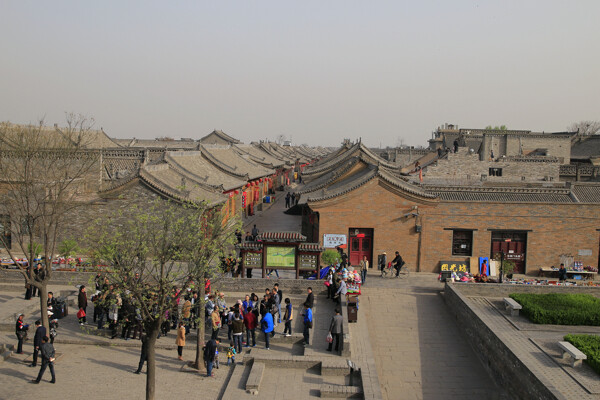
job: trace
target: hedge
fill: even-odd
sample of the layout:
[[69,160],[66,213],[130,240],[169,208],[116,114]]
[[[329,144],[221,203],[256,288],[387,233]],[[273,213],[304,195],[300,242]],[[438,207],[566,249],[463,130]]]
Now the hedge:
[[596,335],[584,335],[586,334],[577,335],[569,334],[564,337],[564,339],[572,344],[581,351],[587,356],[587,360],[584,360],[600,375],[600,336]]
[[523,306],[521,313],[537,324],[577,325],[600,326],[600,299],[588,294],[536,294],[514,293],[509,296]]

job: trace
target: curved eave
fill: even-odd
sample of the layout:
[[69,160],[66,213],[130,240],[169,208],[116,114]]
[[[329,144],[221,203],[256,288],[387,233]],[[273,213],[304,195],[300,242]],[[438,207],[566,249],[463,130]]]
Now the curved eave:
[[382,183],[389,189],[402,196],[407,197],[422,203],[428,203],[437,204],[441,200],[436,196],[415,188],[411,185],[405,182],[401,182],[396,178],[387,173],[375,169],[373,172],[367,175],[360,180],[356,182],[351,186],[319,196],[314,196],[307,195],[307,203],[312,203],[329,200],[349,193],[359,188],[374,179],[379,178]]
[[153,177],[148,173],[141,169],[139,177],[141,182],[150,188],[166,197],[172,198],[172,199],[182,203],[193,203],[191,204],[205,203],[211,208],[226,202],[225,198],[211,202],[209,202],[203,199],[198,201],[199,200],[194,200],[180,194],[175,191],[168,188],[161,184],[159,180]]

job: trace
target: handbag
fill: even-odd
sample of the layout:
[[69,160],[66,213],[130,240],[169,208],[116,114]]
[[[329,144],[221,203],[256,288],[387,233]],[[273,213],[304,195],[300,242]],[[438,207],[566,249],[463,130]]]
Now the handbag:
[[331,343],[333,342],[333,338],[331,334],[331,332],[329,332],[326,338],[327,342],[327,343]]
[[325,281],[324,284],[325,286],[329,287],[330,285],[329,281]]
[[77,313],[77,318],[83,318],[87,315],[86,314],[83,308],[80,308],[78,312]]

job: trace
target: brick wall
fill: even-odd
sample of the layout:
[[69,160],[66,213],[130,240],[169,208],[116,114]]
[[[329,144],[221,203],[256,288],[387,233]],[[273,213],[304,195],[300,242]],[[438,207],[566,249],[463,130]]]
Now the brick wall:
[[[480,161],[480,157],[477,153],[469,154],[466,148],[459,148],[459,153],[449,153],[447,159],[441,159],[426,168],[422,178],[424,183],[441,181],[446,182],[458,181],[461,182],[469,181],[478,182],[484,180],[491,182],[538,182],[546,180],[548,176],[555,181],[559,181],[560,164],[555,162],[554,163],[541,161],[537,162],[509,161],[490,161],[488,156],[484,161]],[[489,171],[490,168],[502,168],[502,176],[490,176]]]
[[[600,232],[600,205],[545,203],[514,204],[498,203],[452,202],[427,203],[397,192],[374,179],[345,195],[337,198],[309,204],[312,210],[319,213],[319,237],[314,239],[322,243],[323,234],[348,234],[348,228],[374,228],[373,247],[373,259],[385,250],[389,258],[397,249],[413,271],[419,266],[421,271],[439,272],[439,262],[443,260],[465,261],[466,257],[452,256],[452,231],[443,228],[477,229],[473,232],[473,256],[491,256],[491,230],[527,230],[526,272],[535,274],[541,266],[559,265],[560,254],[572,254],[586,265],[598,266],[598,255]],[[420,234],[415,231],[416,218],[412,217],[404,218],[403,215],[410,212],[417,205],[420,216],[418,221],[423,228]],[[591,256],[577,256],[579,249],[591,250]]]
[[[492,330],[482,321],[480,317],[469,305],[468,300],[461,292],[462,287],[458,286],[446,285],[444,298],[451,315],[455,318],[457,324],[465,336],[465,340],[473,347],[475,353],[481,360],[484,367],[490,376],[495,379],[497,384],[507,390],[512,398],[525,399],[553,399],[557,398],[540,379],[536,374],[532,373],[511,349],[510,344],[506,344],[496,336]],[[483,284],[479,286],[488,286]]]

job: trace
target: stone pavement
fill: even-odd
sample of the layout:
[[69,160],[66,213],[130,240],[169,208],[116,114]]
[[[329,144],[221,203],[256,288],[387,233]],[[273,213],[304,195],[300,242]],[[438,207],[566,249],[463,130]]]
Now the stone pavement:
[[407,279],[383,278],[378,276],[377,271],[371,270],[360,298],[358,324],[350,324],[353,345],[352,356],[370,370],[376,368],[382,399],[499,399],[508,398],[487,374],[471,348],[462,340],[460,332],[453,320],[446,312],[444,301],[438,293],[443,287],[434,274],[411,273]]
[[300,215],[291,215],[285,214],[285,197],[288,191],[293,192],[299,187],[297,183],[293,183],[288,190],[282,191],[276,191],[274,203],[263,203],[264,210],[245,220],[244,227],[245,232],[250,232],[255,223],[260,232],[273,231],[294,231],[301,232],[302,219]]
[[[31,342],[24,345],[26,354],[19,356],[15,355],[0,364],[0,399],[23,400],[36,398],[59,399],[145,399],[146,367],[143,374],[137,375],[133,373],[137,367],[139,359],[139,348],[107,347],[56,344],[56,351],[64,354],[55,364],[57,384],[48,383],[51,377],[48,369],[39,385],[29,384],[30,380],[36,378],[39,368],[29,368],[24,360],[31,360]],[[156,399],[188,398],[191,392],[200,397],[210,399],[218,399],[230,371],[229,367],[221,366],[215,373],[215,378],[207,378],[196,373],[181,372],[184,361],[178,361],[176,350],[157,349],[157,362]],[[184,350],[184,360],[190,360],[195,356],[192,346],[188,344]]]

